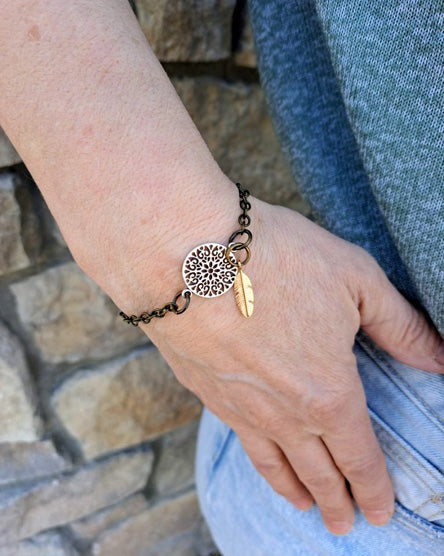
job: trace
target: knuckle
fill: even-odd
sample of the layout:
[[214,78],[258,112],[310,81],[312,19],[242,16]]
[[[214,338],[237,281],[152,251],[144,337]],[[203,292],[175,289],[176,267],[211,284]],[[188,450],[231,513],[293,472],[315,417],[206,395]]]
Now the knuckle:
[[334,393],[329,393],[313,399],[308,409],[309,416],[315,423],[323,424],[334,423],[336,418],[340,415],[346,406],[347,400],[347,396],[342,394]]
[[310,491],[311,490],[322,493],[324,496],[336,490],[340,484],[340,481],[337,475],[329,473],[331,474],[322,474],[304,477],[300,478]]
[[426,334],[429,328],[429,326],[425,318],[412,307],[410,307],[410,318],[407,319],[403,327],[401,328],[399,338],[399,343],[404,349],[408,349],[422,339]]
[[348,259],[353,261],[353,264],[348,266],[349,273],[357,280],[363,280],[361,279],[369,280],[377,278],[377,279],[381,279],[381,274],[385,274],[384,273],[376,259],[367,251],[363,248],[355,244],[352,246],[353,250],[352,256]]
[[363,458],[346,461],[341,467],[345,475],[350,482],[365,483],[374,480],[375,476],[381,471],[381,462],[379,457],[375,455],[373,455]]
[[270,436],[278,436],[282,431],[284,427],[282,421],[280,414],[273,407],[269,407],[264,405],[259,412],[256,405],[255,414],[255,421],[256,427],[265,432]]
[[286,463],[282,457],[276,456],[270,457],[263,457],[253,462],[254,465],[259,473],[265,477],[269,477],[278,476],[285,470]]

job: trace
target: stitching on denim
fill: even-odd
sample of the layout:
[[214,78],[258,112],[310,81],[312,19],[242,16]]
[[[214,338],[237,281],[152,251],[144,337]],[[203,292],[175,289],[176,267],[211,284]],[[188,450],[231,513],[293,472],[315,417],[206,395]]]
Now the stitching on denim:
[[421,504],[414,509],[413,512],[418,513],[420,509],[428,503],[431,502],[435,504],[441,503],[442,506],[439,512],[431,515],[433,516],[438,515],[443,512],[444,506],[444,493],[439,493],[441,494],[433,494],[426,500]]
[[420,532],[425,536],[435,541],[438,539],[444,539],[444,527],[440,525],[431,523],[421,517],[414,514],[397,501],[395,501],[395,506],[396,510],[393,518],[404,526],[417,534]]
[[[426,401],[420,396],[418,392],[412,390],[406,381],[404,380],[400,374],[383,355],[375,351],[369,340],[364,337],[356,337],[356,340],[370,357],[377,363],[381,370],[393,384],[407,396],[420,410],[424,415],[430,419],[430,416],[427,412],[431,414],[437,422],[437,426],[444,432],[444,421]],[[397,377],[404,388],[401,389],[398,383],[394,381],[391,375],[387,371],[384,365],[388,367],[391,373]],[[363,346],[367,346],[368,350],[367,352]],[[368,351],[371,352],[369,355]]]
[[[378,423],[374,422],[377,428],[381,431],[378,437],[385,448],[388,455],[392,456],[391,460],[400,466],[405,465],[416,476],[419,482],[429,489],[429,491],[436,495],[435,489],[429,484],[425,482],[424,478],[417,473],[403,457],[406,456],[409,460],[414,459],[416,464],[420,466],[423,471],[429,476],[432,482],[444,485],[444,478],[437,470],[431,469],[431,465],[421,461],[420,456],[412,452],[405,446],[393,435],[382,427]],[[384,436],[388,436],[394,443],[390,444]],[[399,456],[397,460],[392,458]]]
[[427,518],[431,521],[435,521],[433,520],[439,516],[443,517],[442,516],[442,508],[441,510],[436,512],[432,514]]
[[[398,437],[395,431],[390,431],[374,419],[372,417],[372,422],[377,434],[379,434],[380,443],[386,447],[387,451],[391,451],[393,454],[401,456],[406,456],[411,459],[414,459],[417,464],[431,477],[434,482],[439,482],[444,481],[444,478],[441,472],[433,467],[434,466],[424,458],[412,447],[404,445],[402,438]],[[395,453],[397,448],[400,453]],[[372,410],[375,415],[378,414]]]
[[[385,449],[386,456],[400,469],[407,473],[410,473],[417,478],[419,484],[423,485],[431,493],[426,500],[410,511],[417,513],[423,507],[430,502],[435,504],[442,503],[440,510],[427,517],[430,522],[433,517],[441,515],[444,508],[444,494],[436,494],[436,489],[426,481],[423,476],[419,475],[415,469],[409,463],[412,458],[419,465],[430,478],[436,486],[436,483],[444,485],[444,477],[441,477],[438,471],[436,473],[426,465],[421,462],[419,457],[409,451],[407,447],[402,444],[398,439],[381,425],[377,421],[373,420],[378,438]],[[393,441],[390,444],[389,440]],[[407,455],[407,458],[402,457]],[[425,519],[423,516],[419,516]]]
[[[433,500],[436,496],[436,494],[432,494],[420,504],[411,510],[414,513],[418,514],[419,510],[430,502],[435,503],[439,503]],[[438,511],[427,517],[419,516],[430,521],[431,521],[434,516],[442,515],[444,507],[443,503],[442,506]],[[406,468],[412,472],[416,476],[420,479],[420,478],[409,464],[405,462],[398,466],[405,470]],[[399,464],[399,461],[394,461],[392,454],[386,454],[395,464]],[[429,485],[424,484],[429,488],[429,490],[433,492],[433,488]]]
[[[396,460],[394,454],[387,452],[386,454],[388,458],[392,460],[392,462],[396,464],[400,469],[406,472],[410,472],[415,475],[421,484],[431,493],[434,493],[434,489],[432,488],[430,484],[426,483],[415,471],[407,462],[400,461],[398,458]],[[427,502],[422,502],[421,505],[422,505]],[[433,496],[430,493],[428,496]],[[411,510],[414,511],[416,510]]]

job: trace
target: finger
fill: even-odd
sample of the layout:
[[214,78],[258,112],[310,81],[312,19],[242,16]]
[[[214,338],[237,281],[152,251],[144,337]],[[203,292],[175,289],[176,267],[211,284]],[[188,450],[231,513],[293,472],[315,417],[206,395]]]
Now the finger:
[[340,471],[349,482],[353,496],[357,504],[369,522],[375,525],[383,525],[389,521],[394,511],[394,495],[384,456],[373,430],[365,402],[365,395],[358,375],[356,381],[356,393],[348,398],[342,407],[336,409],[336,418],[333,424],[328,425],[322,438]]
[[302,441],[294,438],[285,440],[285,445],[281,444],[282,449],[290,463],[295,470],[300,480],[307,488],[312,495],[320,509],[325,525],[333,534],[340,535],[346,534],[353,526],[355,510],[353,502],[346,485],[343,475],[338,469],[327,449],[319,437],[311,436]]
[[273,441],[256,433],[252,432],[250,433],[245,433],[241,436],[236,433],[244,449],[255,467],[277,493],[284,497],[299,509],[304,511],[309,509],[313,503],[313,498],[307,490],[302,484],[288,462],[282,451]]
[[374,271],[367,274],[360,286],[360,298],[359,309],[361,316],[361,328],[380,346],[398,360],[414,367],[434,372],[444,373],[444,343],[441,348],[442,340],[438,332],[423,312],[419,311],[402,296],[389,280],[381,268],[376,265]]

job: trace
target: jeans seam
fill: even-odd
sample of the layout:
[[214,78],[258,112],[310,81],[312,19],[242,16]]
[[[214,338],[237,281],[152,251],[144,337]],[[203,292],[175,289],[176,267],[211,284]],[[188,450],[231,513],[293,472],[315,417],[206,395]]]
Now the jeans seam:
[[398,523],[414,532],[417,536],[418,531],[423,535],[435,541],[444,539],[444,527],[430,523],[425,520],[404,507],[400,502],[396,501],[395,504],[395,510],[394,518]]
[[[397,370],[393,367],[389,361],[380,354],[374,350],[369,341],[366,338],[360,337],[356,339],[360,345],[365,345],[371,353],[370,357],[375,361],[378,366],[388,379],[411,400],[426,417],[430,419],[433,415],[434,420],[443,433],[444,431],[444,422],[434,410],[416,391],[412,391],[408,384],[401,376]],[[395,381],[393,380],[392,375],[394,375],[402,384],[403,388]],[[388,373],[385,366],[389,368],[392,374]]]

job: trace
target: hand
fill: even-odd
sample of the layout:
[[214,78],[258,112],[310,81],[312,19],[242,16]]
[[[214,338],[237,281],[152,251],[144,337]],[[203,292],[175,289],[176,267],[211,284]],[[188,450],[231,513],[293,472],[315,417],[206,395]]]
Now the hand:
[[362,249],[336,237],[289,209],[268,205],[253,198],[252,222],[255,226],[251,261],[245,269],[253,284],[256,300],[255,312],[249,320],[237,313],[232,291],[212,300],[193,297],[190,308],[183,315],[154,320],[144,328],[171,366],[180,382],[195,393],[208,408],[234,429],[253,464],[275,490],[300,509],[308,509],[314,500],[320,508],[325,524],[332,533],[344,534],[353,526],[354,506],[344,479],[349,481],[353,497],[370,522],[377,525],[386,523],[394,510],[394,496],[384,457],[373,431],[367,410],[365,396],[352,350],[355,335],[360,326],[383,348],[403,362],[433,372],[444,371],[434,358],[441,338],[424,317],[398,293],[373,258]]

